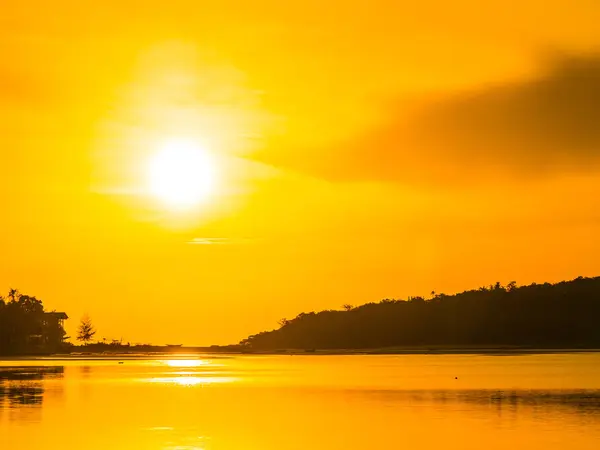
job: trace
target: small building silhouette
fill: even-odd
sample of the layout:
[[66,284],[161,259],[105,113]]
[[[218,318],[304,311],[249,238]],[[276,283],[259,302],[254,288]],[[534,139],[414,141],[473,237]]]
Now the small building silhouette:
[[53,311],[51,312],[44,312],[43,317],[37,331],[37,333],[30,335],[28,340],[32,351],[36,353],[53,353],[59,351],[65,339],[66,334],[64,330],[64,321],[68,319],[68,315],[64,312],[59,312]]
[[56,321],[56,324],[64,328],[64,320],[66,320],[70,317],[64,312],[59,312],[53,311],[51,312],[45,312],[44,314],[44,318],[47,322],[47,324],[51,325],[52,323]]

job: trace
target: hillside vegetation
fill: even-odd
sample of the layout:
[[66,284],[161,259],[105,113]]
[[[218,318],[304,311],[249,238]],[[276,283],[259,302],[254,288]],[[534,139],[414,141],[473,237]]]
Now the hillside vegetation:
[[279,328],[250,336],[239,344],[251,350],[293,349],[361,349],[397,346],[432,345],[481,346],[523,346],[585,348],[600,346],[600,277],[579,278],[554,284],[545,283],[518,287],[514,281],[505,286],[499,284],[451,295],[432,293],[431,298],[413,297],[406,300],[388,299],[355,307],[346,304],[342,310],[302,313],[290,320],[282,319]]

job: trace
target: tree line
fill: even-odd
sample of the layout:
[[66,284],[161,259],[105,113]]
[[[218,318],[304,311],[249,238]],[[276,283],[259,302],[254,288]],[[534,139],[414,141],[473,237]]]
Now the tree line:
[[252,335],[239,343],[243,348],[257,350],[290,349],[359,349],[401,346],[444,345],[466,346],[470,345],[590,348],[600,346],[600,277],[579,279],[557,283],[533,284],[519,287],[514,281],[504,286],[500,283],[451,295],[432,292],[430,298],[412,297],[404,300],[388,299],[355,307],[346,303],[341,310],[302,313],[292,319],[279,320],[279,328]]
[[42,301],[33,296],[22,294],[16,289],[10,289],[6,297],[0,296],[0,354],[15,354],[54,353],[60,351],[66,336],[62,323],[67,314],[54,312],[45,312]]

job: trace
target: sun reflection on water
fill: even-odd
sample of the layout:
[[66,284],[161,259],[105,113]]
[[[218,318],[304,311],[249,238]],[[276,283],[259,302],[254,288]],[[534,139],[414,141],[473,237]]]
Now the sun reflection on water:
[[150,381],[156,383],[174,384],[182,386],[186,386],[207,385],[221,383],[229,383],[235,381],[235,378],[231,377],[205,376],[177,376],[175,377],[161,377],[151,378]]
[[170,367],[197,367],[211,365],[209,361],[198,359],[187,359],[185,360],[173,359],[171,360],[167,360],[163,362]]
[[236,380],[230,376],[225,376],[229,373],[214,369],[223,366],[206,359],[169,359],[167,360],[162,360],[161,363],[171,368],[182,370],[168,371],[164,377],[152,377],[147,380],[158,384],[159,383],[171,384],[183,386],[190,386],[229,383]]

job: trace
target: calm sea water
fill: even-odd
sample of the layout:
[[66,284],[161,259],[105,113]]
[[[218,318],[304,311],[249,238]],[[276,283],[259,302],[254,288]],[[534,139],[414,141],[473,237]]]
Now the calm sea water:
[[600,353],[508,356],[446,355],[374,356],[250,356],[218,357],[191,355],[174,359],[52,359],[0,361],[0,449],[110,449],[313,450],[330,449],[361,450],[374,449],[547,450],[571,448],[581,450],[600,448]]

